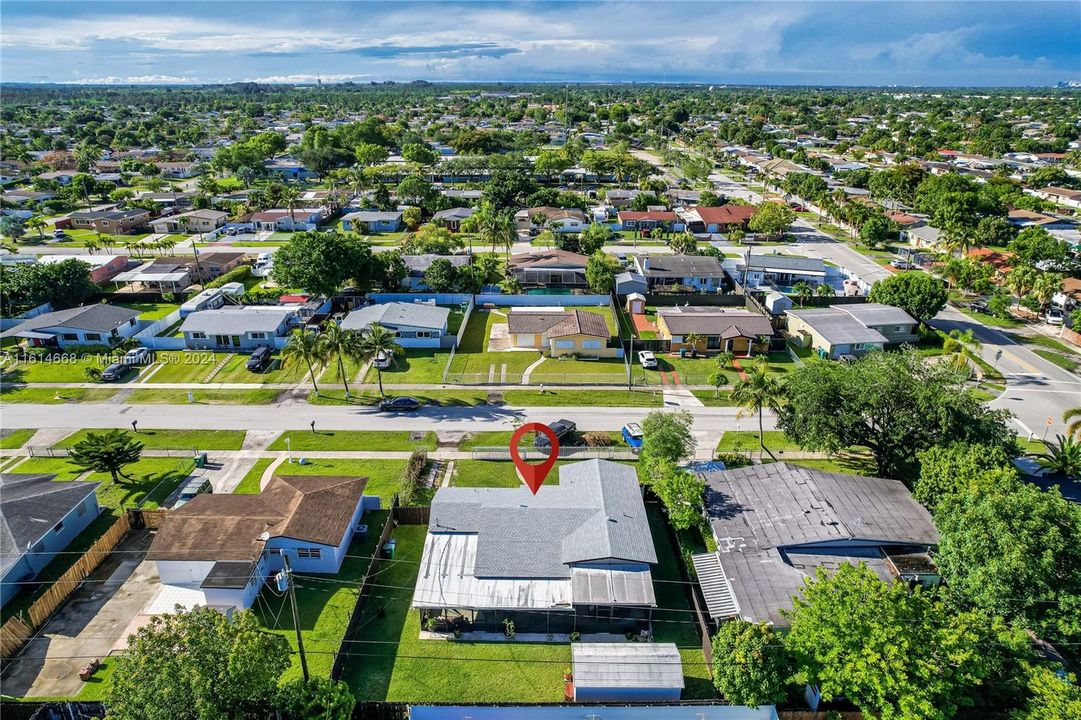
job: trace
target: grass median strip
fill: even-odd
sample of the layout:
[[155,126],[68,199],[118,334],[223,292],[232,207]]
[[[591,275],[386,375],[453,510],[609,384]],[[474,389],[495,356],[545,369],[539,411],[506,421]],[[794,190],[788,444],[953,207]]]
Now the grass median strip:
[[[283,391],[278,389],[222,390],[213,390],[198,388],[192,388],[191,393],[193,404],[218,405],[259,405],[272,404]],[[189,404],[189,390],[173,389],[141,388],[133,390],[128,396],[126,402],[132,404]]]
[[[242,447],[246,431],[238,430],[181,430],[159,429],[140,429],[134,438],[143,443],[145,449],[189,449],[196,448],[200,450],[238,450]],[[84,429],[66,437],[56,444],[55,447],[70,448],[85,439],[87,434],[91,432],[99,433],[105,430]]]
[[10,430],[4,430],[1,438],[0,436],[0,449],[12,449],[21,448],[37,431],[33,429],[12,429]]
[[60,404],[71,402],[105,402],[112,399],[119,390],[112,388],[51,388],[41,387],[9,386],[0,390],[0,400],[7,403]]

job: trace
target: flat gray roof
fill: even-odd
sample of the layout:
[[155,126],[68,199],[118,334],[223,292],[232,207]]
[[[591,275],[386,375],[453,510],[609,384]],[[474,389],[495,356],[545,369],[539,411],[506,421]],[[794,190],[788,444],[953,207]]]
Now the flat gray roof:
[[684,682],[681,658],[678,648],[674,643],[571,643],[574,686],[581,688],[684,688]]
[[370,305],[351,311],[341,323],[343,329],[362,330],[373,324],[378,324],[394,328],[403,326],[441,330],[447,325],[450,312],[448,308],[422,303],[389,302],[387,303]]
[[896,307],[879,303],[860,303],[856,304],[831,306],[830,307],[846,313],[866,326],[895,325],[914,325],[917,321],[904,310]]
[[296,313],[296,309],[292,307],[264,306],[254,307],[230,307],[211,310],[204,310],[192,313],[187,316],[180,328],[180,332],[204,332],[210,334],[232,334],[252,332],[275,332],[285,319]]
[[846,344],[886,344],[887,338],[875,329],[867,327],[850,314],[835,308],[821,308],[823,309],[787,310],[787,314],[798,318],[811,327],[831,345]]

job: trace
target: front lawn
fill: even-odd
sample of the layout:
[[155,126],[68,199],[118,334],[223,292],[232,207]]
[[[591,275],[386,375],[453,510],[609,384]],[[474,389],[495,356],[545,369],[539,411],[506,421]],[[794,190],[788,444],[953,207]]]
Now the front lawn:
[[[473,406],[487,403],[488,392],[484,390],[463,390],[430,390],[414,391],[404,390],[388,392],[388,396],[408,396],[416,398],[425,403],[433,402],[445,406]],[[308,402],[317,405],[341,405],[345,404],[369,406],[377,404],[379,399],[378,390],[366,389],[360,392],[353,391],[349,399],[345,398],[344,390],[324,390],[318,395],[313,391],[308,394]]]
[[[4,383],[84,383],[89,381],[85,372],[87,368],[103,370],[115,359],[110,355],[88,355],[76,357],[69,354],[59,354],[29,361],[23,360],[14,365],[4,367],[3,378]],[[129,373],[123,380],[130,381],[137,379],[137,373]]]
[[[402,475],[407,465],[408,460],[342,459],[325,459],[321,458],[307,459],[305,464],[300,464],[300,453],[293,453],[298,462],[280,464],[275,473],[284,476],[296,475],[355,476],[369,478],[364,493],[370,496],[379,496],[385,506],[389,505],[393,495],[399,490]],[[417,504],[426,504],[430,502],[431,490],[420,493]]]
[[[416,348],[406,348],[404,355],[396,355],[391,367],[382,371],[383,382],[391,384],[437,384],[442,382],[443,371],[450,352],[438,349]],[[365,383],[377,383],[378,371],[370,366],[364,378]]]
[[380,585],[366,606],[359,622],[360,631],[349,646],[354,655],[346,661],[343,677],[358,698],[369,701],[425,702],[561,702],[563,698],[562,672],[570,666],[570,644],[508,642],[424,641],[419,638],[420,628],[419,613],[409,608],[417,578],[427,527],[420,525],[401,525],[393,531],[397,542],[397,559],[384,565],[377,581]]
[[660,392],[645,390],[628,391],[623,389],[601,390],[578,390],[562,388],[564,389],[545,389],[543,393],[539,391],[521,390],[508,390],[503,392],[504,401],[508,406],[571,407],[591,406],[602,407],[658,407],[663,405],[663,396]]
[[557,358],[547,358],[531,372],[529,384],[561,384],[574,383],[586,385],[591,384],[626,383],[627,366],[623,359],[609,358],[594,360],[579,360],[567,357],[565,359]]
[[[200,450],[241,450],[246,432],[241,430],[181,430],[159,429],[141,429],[135,434],[135,439],[142,443],[146,449],[191,449],[196,448]],[[106,430],[92,429],[83,429],[62,439],[53,447],[70,448],[86,438],[87,432],[102,433]]]
[[[366,538],[355,537],[348,549],[338,573],[334,575],[296,576],[296,600],[309,671],[313,677],[328,677],[358,598],[360,584],[366,574],[387,516],[387,511],[374,511],[366,514],[363,519],[369,528]],[[288,594],[275,592],[268,584],[256,599],[253,609],[265,629],[286,639],[292,648],[291,665],[282,675],[283,680],[301,677],[301,666],[296,642],[296,630],[290,610]]]
[[295,362],[283,366],[279,355],[275,352],[271,363],[265,371],[254,372],[246,368],[246,364],[250,356],[247,352],[233,355],[213,377],[212,382],[217,383],[293,383],[308,380],[308,372],[306,364],[302,362]]
[[33,429],[5,429],[0,437],[0,449],[12,449],[21,448],[37,431]]
[[731,398],[731,394],[729,390],[722,389],[719,394],[713,390],[693,390],[692,394],[698,399],[707,407],[732,407],[738,405]]
[[147,383],[185,383],[192,384],[210,381],[212,371],[226,358],[227,354],[208,351],[174,351],[162,352],[158,351],[155,357],[160,366],[148,379]]
[[[471,433],[459,442],[458,450],[469,450],[480,447],[509,447],[510,442],[514,431],[487,431]],[[624,443],[620,431],[602,431],[609,439],[612,446],[621,447]],[[523,445],[532,443],[535,435],[527,432],[522,441]]]
[[450,367],[450,379],[462,374],[469,381],[479,381],[486,382],[491,377],[496,383],[501,381],[504,366],[506,366],[506,382],[517,382],[527,367],[541,357],[539,351],[524,350],[520,351],[488,352],[488,339],[494,324],[507,322],[507,309],[489,310],[477,308],[471,314],[461,341]]
[[334,384],[355,383],[360,370],[360,364],[354,359],[347,357],[342,357],[342,365],[344,369],[344,378],[339,370],[338,359],[335,355],[329,359],[323,372],[318,377],[318,382],[326,384]]
[[8,386],[0,389],[0,400],[7,403],[61,404],[68,402],[104,402],[113,398],[119,390],[112,388],[102,388],[42,387]]
[[[760,449],[759,434],[756,429],[755,431],[725,431],[717,447],[717,452],[752,451]],[[789,440],[782,431],[764,431],[764,444],[769,450],[778,451],[798,451],[802,449],[799,445]],[[748,423],[752,422],[752,418],[748,418]],[[753,419],[753,423],[757,424],[757,419]]]
[[[113,483],[108,473],[90,473],[85,480],[103,483],[97,489],[98,504],[110,508],[123,508],[139,506],[149,509],[158,508],[189,474],[193,468],[193,462],[190,458],[162,457],[144,457],[136,463],[126,466],[123,471],[128,477],[121,477],[119,483]],[[56,474],[56,481],[72,481],[83,475],[83,471],[64,458],[31,457],[11,470],[18,473],[37,474]]]
[[286,440],[288,439],[294,452],[311,451],[409,451],[420,450],[431,451],[436,449],[437,440],[434,432],[421,432],[422,439],[417,440],[411,439],[411,431],[346,431],[342,430],[326,431],[321,430],[314,433],[307,431],[290,431],[279,435],[267,449],[273,451],[287,450]]
[[166,317],[173,312],[179,309],[180,303],[166,303],[118,303],[118,306],[138,311],[140,320],[155,321]]
[[282,391],[275,389],[223,390],[195,388],[191,391],[179,389],[134,389],[125,401],[132,404],[189,404],[188,393],[191,392],[195,404],[216,405],[260,405],[273,403]]
[[261,489],[261,479],[264,472],[274,460],[273,458],[259,458],[237,486],[233,489],[233,494],[258,494]]

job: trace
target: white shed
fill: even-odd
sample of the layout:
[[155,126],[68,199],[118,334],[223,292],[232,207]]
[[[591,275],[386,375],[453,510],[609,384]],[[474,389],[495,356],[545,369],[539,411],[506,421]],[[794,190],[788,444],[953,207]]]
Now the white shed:
[[679,701],[684,682],[681,659],[676,645],[671,643],[572,643],[572,663],[574,700],[596,702],[672,702]]
[[627,312],[633,315],[636,314],[645,314],[647,302],[645,297],[643,294],[635,292],[628,295],[626,301],[626,306]]

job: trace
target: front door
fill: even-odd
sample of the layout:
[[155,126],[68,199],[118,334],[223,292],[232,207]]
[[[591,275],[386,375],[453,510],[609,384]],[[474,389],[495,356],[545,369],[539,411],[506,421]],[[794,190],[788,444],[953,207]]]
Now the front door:
[[239,348],[241,343],[240,340],[240,336],[236,335],[231,336],[232,346],[235,348]]

